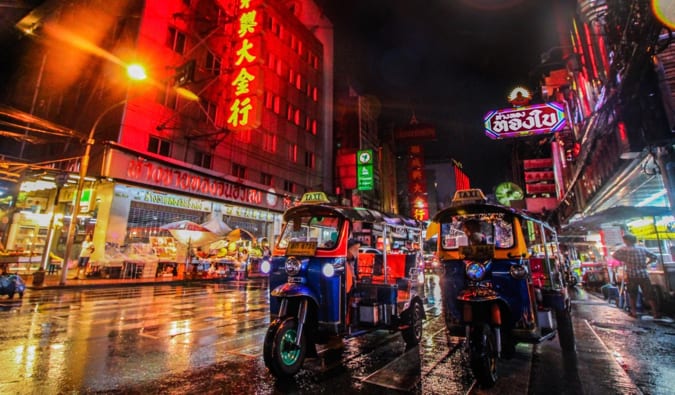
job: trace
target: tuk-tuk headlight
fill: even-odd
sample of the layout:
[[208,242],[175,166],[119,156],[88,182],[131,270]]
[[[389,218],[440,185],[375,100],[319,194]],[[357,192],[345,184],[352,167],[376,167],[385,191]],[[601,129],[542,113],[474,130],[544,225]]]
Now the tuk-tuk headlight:
[[325,277],[329,278],[333,276],[335,274],[335,270],[334,265],[326,263],[328,264],[324,264],[322,268],[322,273]]
[[481,263],[477,262],[472,262],[466,266],[466,273],[468,278],[474,281],[480,281],[485,276],[486,272],[485,265]]
[[270,263],[269,259],[263,259],[263,260],[260,265],[260,271],[264,274],[269,274],[271,270],[271,261]]
[[297,275],[300,271],[301,267],[301,261],[294,257],[290,257],[286,260],[285,264],[285,268],[286,272],[289,276],[293,276]]
[[516,265],[512,265],[509,270],[511,276],[515,279],[519,280],[523,279],[527,276],[528,272],[528,271],[527,267],[523,265],[518,264]]

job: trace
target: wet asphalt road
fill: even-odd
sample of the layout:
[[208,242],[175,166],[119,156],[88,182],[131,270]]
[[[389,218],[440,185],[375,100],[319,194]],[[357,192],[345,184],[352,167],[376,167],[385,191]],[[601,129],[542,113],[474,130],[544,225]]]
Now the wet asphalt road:
[[261,356],[262,342],[269,323],[267,285],[263,279],[242,282],[217,283],[195,283],[190,286],[173,285],[29,291],[21,301],[0,299],[0,319],[4,324],[0,329],[0,394],[96,393],[303,394],[332,393],[390,394],[395,393],[430,394],[613,393],[672,394],[674,380],[673,325],[648,321],[637,321],[598,298],[580,291],[574,305],[575,327],[578,339],[577,353],[563,354],[556,340],[536,345],[519,345],[514,359],[500,362],[501,378],[496,387],[488,390],[476,388],[462,349],[462,338],[446,338],[439,310],[433,302],[441,297],[434,287],[427,309],[424,339],[419,347],[407,351],[399,333],[378,332],[334,343],[320,351],[320,358],[307,360],[303,369],[292,381],[276,381],[266,370]]

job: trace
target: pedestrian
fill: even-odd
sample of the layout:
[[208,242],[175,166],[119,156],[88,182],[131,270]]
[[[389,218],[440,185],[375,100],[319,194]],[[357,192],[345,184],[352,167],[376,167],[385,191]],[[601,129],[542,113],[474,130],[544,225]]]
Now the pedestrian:
[[655,291],[649,279],[646,269],[648,264],[657,260],[657,256],[646,248],[642,246],[636,246],[637,238],[630,233],[626,233],[623,237],[624,246],[620,248],[611,255],[625,265],[624,281],[627,281],[627,289],[629,294],[630,314],[633,317],[637,317],[637,312],[636,303],[638,295],[638,287],[642,290],[643,299],[651,306],[653,317],[657,319],[662,317],[656,303]]
[[358,255],[361,244],[360,240],[354,238],[348,239],[348,244],[347,257],[345,267],[345,274],[346,278],[345,280],[346,290],[347,294],[349,294],[356,280],[357,260]]
[[91,234],[87,234],[84,241],[82,243],[78,261],[78,269],[77,273],[76,278],[80,278],[81,273],[86,277],[86,273],[91,254],[96,250],[93,244]]

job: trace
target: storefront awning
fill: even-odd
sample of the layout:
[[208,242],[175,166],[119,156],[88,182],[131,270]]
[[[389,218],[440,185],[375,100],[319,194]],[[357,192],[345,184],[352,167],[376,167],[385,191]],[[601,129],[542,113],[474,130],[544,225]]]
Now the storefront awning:
[[670,208],[666,207],[646,206],[642,207],[628,206],[617,206],[601,211],[577,221],[571,222],[563,228],[563,234],[584,231],[599,230],[603,224],[617,224],[622,225],[631,220],[647,217],[660,217],[672,215]]

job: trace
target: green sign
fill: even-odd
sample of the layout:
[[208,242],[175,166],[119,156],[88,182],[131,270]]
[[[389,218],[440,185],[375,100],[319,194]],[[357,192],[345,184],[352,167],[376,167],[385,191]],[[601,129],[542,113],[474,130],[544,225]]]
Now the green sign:
[[358,150],[357,153],[357,190],[374,190],[373,160],[373,150]]

